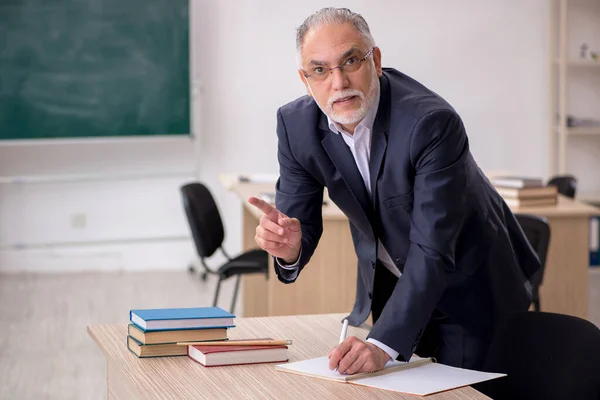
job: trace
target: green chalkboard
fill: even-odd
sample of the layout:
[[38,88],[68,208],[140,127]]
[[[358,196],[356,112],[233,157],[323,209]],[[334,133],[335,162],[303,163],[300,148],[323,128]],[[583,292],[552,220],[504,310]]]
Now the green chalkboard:
[[0,139],[28,139],[163,135],[186,135],[190,133],[189,19],[188,0],[0,0]]

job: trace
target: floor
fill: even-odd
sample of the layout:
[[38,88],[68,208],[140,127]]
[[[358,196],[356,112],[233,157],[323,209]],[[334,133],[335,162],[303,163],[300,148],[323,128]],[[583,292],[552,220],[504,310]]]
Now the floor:
[[[0,275],[0,386],[0,399],[106,399],[105,365],[104,357],[86,332],[86,325],[94,323],[128,323],[130,308],[211,306],[215,281],[211,278],[203,283],[197,276],[182,272],[44,274]],[[600,327],[600,269],[590,271],[590,320]],[[220,307],[228,309],[234,281],[223,284]],[[241,308],[238,303],[235,313],[241,317]]]
[[[128,323],[130,309],[136,308],[208,306],[212,304],[216,281],[212,276],[204,283],[195,275],[182,271],[173,272],[49,274],[0,275],[0,391],[0,399],[58,399],[62,400],[79,399],[106,399],[106,367],[104,357],[86,331],[86,325],[102,323]],[[229,310],[234,284],[234,280],[222,284],[219,306]],[[241,316],[241,308],[238,303],[235,314]]]

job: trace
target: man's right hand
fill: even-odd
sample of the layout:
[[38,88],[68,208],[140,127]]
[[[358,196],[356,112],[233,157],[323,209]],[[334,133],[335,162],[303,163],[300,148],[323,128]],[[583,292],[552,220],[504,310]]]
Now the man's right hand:
[[255,240],[258,246],[272,255],[281,259],[288,264],[292,264],[296,262],[300,253],[302,236],[301,225],[298,219],[294,218],[290,218],[263,200],[256,197],[249,197],[248,202],[263,212],[256,230]]

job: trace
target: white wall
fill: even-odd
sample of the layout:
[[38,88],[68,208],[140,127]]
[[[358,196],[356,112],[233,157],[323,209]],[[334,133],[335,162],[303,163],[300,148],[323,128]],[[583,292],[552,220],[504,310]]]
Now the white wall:
[[44,270],[49,271],[107,269],[125,269],[185,267],[193,257],[192,249],[178,194],[179,185],[194,178],[194,157],[189,139],[180,138],[161,141],[135,141],[120,143],[55,144],[0,147],[0,175],[17,177],[20,181],[0,184],[0,271]]
[[[131,170],[144,173],[181,172],[181,177],[95,183],[4,185],[0,187],[0,243],[125,239],[157,237],[164,240],[119,245],[102,245],[30,250],[0,250],[0,270],[82,268],[183,268],[194,255],[190,241],[176,239],[187,233],[176,188],[194,168],[194,157],[201,178],[210,185],[219,203],[226,225],[226,248],[231,252],[240,251],[240,204],[234,196],[219,186],[218,174],[240,172],[277,173],[275,119],[277,107],[305,93],[295,66],[295,29],[307,15],[327,5],[349,7],[365,16],[382,51],[384,66],[395,67],[419,80],[450,101],[462,116],[469,134],[474,155],[484,169],[509,169],[529,174],[544,175],[546,166],[547,108],[547,9],[545,0],[475,1],[471,0],[369,1],[324,2],[315,0],[299,2],[268,0],[236,1],[192,0],[192,68],[195,80],[199,82],[199,97],[194,104],[195,130],[199,135],[194,156],[190,143],[180,142],[141,145],[113,144],[101,149],[84,145],[61,146],[49,147],[0,148],[0,175],[43,174]],[[82,212],[87,215],[88,225],[83,230],[70,227],[71,216]]]

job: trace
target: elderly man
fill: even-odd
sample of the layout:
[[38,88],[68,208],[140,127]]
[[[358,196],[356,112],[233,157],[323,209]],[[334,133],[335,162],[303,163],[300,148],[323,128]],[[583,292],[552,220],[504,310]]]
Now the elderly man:
[[475,369],[482,366],[497,321],[509,312],[527,309],[531,301],[528,280],[541,266],[512,213],[481,172],[471,154],[465,129],[457,112],[438,95],[413,79],[394,69],[382,68],[381,54],[364,19],[347,9],[325,8],[308,17],[297,31],[298,73],[309,94],[281,107],[277,114],[278,156],[281,172],[276,187],[276,209],[254,196],[247,201],[263,211],[255,238],[258,245],[275,257],[275,268],[278,278],[285,283],[293,283],[314,252],[322,232],[322,199],[325,186],[330,197],[348,217],[358,261],[358,278],[355,305],[348,319],[353,326],[363,323],[371,311],[374,323],[366,342],[350,336],[329,353],[330,367],[347,374],[380,370],[389,359],[407,360],[414,354],[436,357],[439,362],[455,366]]

